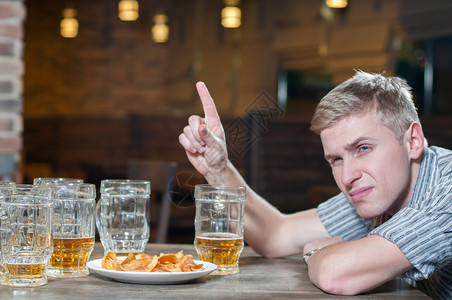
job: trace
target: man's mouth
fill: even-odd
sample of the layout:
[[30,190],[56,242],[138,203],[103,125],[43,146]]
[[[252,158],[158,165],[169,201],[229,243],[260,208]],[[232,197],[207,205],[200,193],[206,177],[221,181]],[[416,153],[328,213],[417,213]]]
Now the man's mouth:
[[350,192],[349,193],[350,196],[352,201],[354,202],[358,202],[362,200],[366,197],[372,192],[373,188],[369,187],[362,187],[364,188],[359,188],[355,189]]

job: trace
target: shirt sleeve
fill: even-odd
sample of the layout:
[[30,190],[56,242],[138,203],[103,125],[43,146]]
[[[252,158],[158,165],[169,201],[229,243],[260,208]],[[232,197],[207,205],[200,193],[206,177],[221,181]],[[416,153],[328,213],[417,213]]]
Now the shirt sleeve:
[[366,237],[372,228],[371,222],[360,217],[357,213],[355,209],[350,203],[343,193],[337,195],[322,203],[318,207],[318,214],[323,224],[331,237],[336,236],[341,236],[345,241],[354,240],[361,238]]
[[429,193],[423,201],[432,203],[427,207],[415,208],[407,207],[402,209],[389,220],[371,231],[370,234],[377,234],[383,237],[397,245],[405,255],[414,268],[403,274],[403,277],[408,277],[418,280],[427,279],[439,268],[445,267],[449,263],[452,257],[452,183],[450,181],[436,187],[432,193]]

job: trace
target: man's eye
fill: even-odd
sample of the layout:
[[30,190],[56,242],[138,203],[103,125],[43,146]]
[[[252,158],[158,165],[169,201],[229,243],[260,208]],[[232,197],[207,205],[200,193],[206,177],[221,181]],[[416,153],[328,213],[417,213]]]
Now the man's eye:
[[340,160],[340,158],[334,158],[332,159],[331,159],[329,163],[330,163],[331,166],[333,166],[337,164]]
[[359,151],[363,152],[361,151],[367,151],[371,148],[369,147],[370,146],[364,145],[359,147]]

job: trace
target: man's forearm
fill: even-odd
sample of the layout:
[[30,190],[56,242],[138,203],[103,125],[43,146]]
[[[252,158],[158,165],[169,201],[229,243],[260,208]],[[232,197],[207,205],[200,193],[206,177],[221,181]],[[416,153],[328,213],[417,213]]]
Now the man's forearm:
[[276,235],[279,239],[279,228],[282,222],[283,214],[261,197],[249,187],[243,177],[229,160],[225,169],[220,171],[210,170],[205,177],[209,184],[219,184],[244,186],[246,190],[245,219],[245,241],[259,254],[266,256],[275,256],[275,251],[278,247],[278,241],[274,239]]
[[209,184],[234,185],[237,186],[241,186],[248,187],[243,177],[231,162],[228,160],[224,169],[219,170],[215,169],[209,170],[205,176],[206,179]]
[[404,272],[412,268],[412,266],[401,251],[396,245],[380,236],[372,235],[362,239],[326,246],[315,252],[310,258],[308,264],[308,268],[309,276],[314,285],[329,293],[343,295],[353,295],[371,290],[392,279]]
[[311,241],[327,237],[329,237],[328,233],[321,222],[316,209],[304,211],[289,215],[283,214],[249,187],[237,169],[228,161],[226,168],[220,172],[209,171],[212,173],[206,175],[207,181],[211,184],[238,185],[246,187],[245,222],[245,241],[259,254],[268,257],[280,257],[297,254],[301,253],[305,244]]

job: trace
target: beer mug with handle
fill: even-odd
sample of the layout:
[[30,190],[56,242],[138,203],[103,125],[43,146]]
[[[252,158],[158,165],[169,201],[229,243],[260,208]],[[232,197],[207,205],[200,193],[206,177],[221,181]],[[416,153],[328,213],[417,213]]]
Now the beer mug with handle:
[[74,178],[54,177],[41,177],[39,178],[34,178],[33,181],[33,185],[41,186],[44,185],[65,184],[63,183],[83,183],[83,180],[78,178]]
[[95,236],[95,203],[96,193],[94,184],[84,183],[59,183],[52,186],[53,216],[52,232],[53,244],[53,253],[46,272],[49,277],[69,278],[72,277],[83,277],[88,275],[89,271],[86,265],[94,248]]
[[149,215],[151,185],[150,181],[140,180],[116,179],[107,179],[101,181],[101,197],[97,204],[96,224],[105,253],[113,252],[120,256],[130,253],[143,253],[150,236]]
[[29,185],[18,185],[12,191],[5,194],[1,197],[0,206],[0,239],[1,241],[0,246],[3,268],[3,277],[0,284],[18,287],[26,287],[43,285],[47,283],[47,278],[45,272],[46,266],[51,256],[53,249],[51,235],[51,218],[52,210],[51,189],[47,187],[36,187]]
[[196,207],[195,226],[195,240],[194,244],[200,260],[210,262],[216,264],[218,268],[211,275],[227,275],[239,273],[239,258],[243,249],[244,215],[244,210],[246,194],[244,187],[236,186],[212,185],[202,184],[195,186],[195,203]]
[[[8,195],[12,194],[15,190],[16,186],[14,182],[8,181],[0,181],[0,203],[4,200],[6,195]],[[2,234],[3,230],[1,224],[2,220],[7,218],[7,212],[0,205],[0,243],[1,243],[3,239],[3,235]],[[8,274],[8,271],[6,267],[3,263],[1,248],[1,245],[0,247],[0,274]],[[5,276],[0,276],[0,284],[1,282]]]

